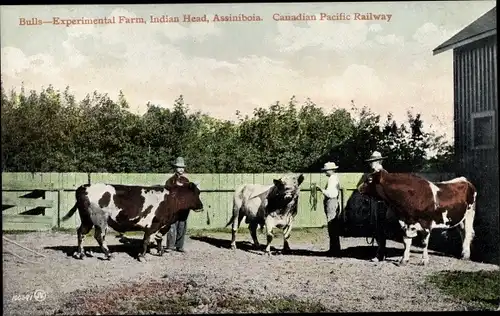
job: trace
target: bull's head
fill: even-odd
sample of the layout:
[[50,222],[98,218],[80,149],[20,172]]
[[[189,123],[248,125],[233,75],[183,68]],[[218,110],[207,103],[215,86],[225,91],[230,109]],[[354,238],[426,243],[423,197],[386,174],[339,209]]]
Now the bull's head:
[[363,182],[358,186],[358,190],[361,194],[365,194],[374,197],[378,197],[377,188],[377,187],[380,183],[381,179],[381,171],[376,171],[366,176]]
[[304,179],[303,173],[297,176],[295,175],[288,175],[283,177],[279,179],[274,179],[273,182],[276,189],[276,193],[280,196],[287,202],[291,201],[294,197],[298,194],[299,188]]
[[185,207],[186,209],[190,209],[196,212],[200,212],[203,211],[203,204],[200,198],[200,190],[197,184],[193,182],[189,182],[185,187],[185,191],[183,192],[184,196],[184,200],[186,204]]

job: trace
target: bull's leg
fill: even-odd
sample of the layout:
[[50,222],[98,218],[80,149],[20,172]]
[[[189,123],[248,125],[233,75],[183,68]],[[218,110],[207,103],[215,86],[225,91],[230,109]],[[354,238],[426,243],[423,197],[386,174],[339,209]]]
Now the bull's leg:
[[258,242],[257,234],[258,222],[254,221],[251,221],[249,224],[249,228],[255,250],[260,248],[259,240]]
[[103,228],[99,226],[95,226],[94,238],[96,239],[101,249],[105,255],[108,260],[112,258],[112,256],[108,248],[105,238],[107,232],[107,228],[106,226]]
[[409,262],[410,254],[410,250],[413,238],[405,235],[403,238],[404,248],[404,253],[399,263],[401,266],[406,264]]
[[463,236],[464,234],[462,245],[462,251],[461,255],[463,260],[469,260],[470,258],[470,247],[475,234],[474,228],[473,227],[473,223],[475,215],[475,213],[474,206],[472,206],[466,211],[465,215],[463,231]]
[[428,246],[430,238],[431,233],[430,229],[424,229],[422,232],[422,239],[423,247],[422,260],[421,264],[423,265],[427,265],[429,263]]
[[167,225],[163,227],[155,234],[155,238],[157,246],[157,252],[158,256],[163,256],[164,250],[162,246],[162,242],[164,237],[170,229],[170,225]]
[[147,252],[149,244],[150,234],[148,229],[147,229],[144,234],[142,246],[143,246],[141,251],[139,251],[138,255],[138,259],[139,261],[143,261],[145,260],[145,256]]
[[78,229],[77,232],[77,239],[78,243],[77,246],[77,250],[74,254],[73,256],[77,259],[83,259],[84,255],[83,241],[85,238],[86,234],[88,234],[91,229],[93,225],[94,224],[89,225],[84,223],[82,223]]
[[282,253],[289,253],[291,249],[290,248],[288,240],[290,238],[292,229],[292,222],[290,222],[289,225],[286,226],[284,230],[283,237],[284,244],[283,245],[283,249]]
[[237,231],[240,225],[242,220],[245,215],[241,212],[239,212],[238,216],[234,215],[232,223],[232,227],[231,244],[231,249],[235,250],[236,248],[236,237]]
[[272,231],[274,227],[274,223],[271,217],[269,216],[268,215],[265,221],[266,230],[267,242],[265,250],[265,253],[269,255],[271,254],[270,251],[271,244],[274,237]]

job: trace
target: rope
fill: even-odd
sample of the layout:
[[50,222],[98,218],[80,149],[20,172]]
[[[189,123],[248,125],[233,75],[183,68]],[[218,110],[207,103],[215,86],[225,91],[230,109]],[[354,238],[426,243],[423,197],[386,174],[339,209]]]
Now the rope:
[[10,254],[27,263],[39,264],[39,262],[36,262],[28,260],[20,256],[13,252],[9,251],[3,251],[4,254]]
[[311,183],[310,187],[310,191],[309,202],[311,206],[311,210],[316,211],[317,209],[317,201],[318,203],[317,193],[318,189],[316,183]]
[[24,249],[29,251],[42,257],[46,257],[45,255],[37,252],[22,245],[21,245],[18,243],[14,241],[7,238],[8,237],[3,236],[3,238],[4,240],[14,244]]

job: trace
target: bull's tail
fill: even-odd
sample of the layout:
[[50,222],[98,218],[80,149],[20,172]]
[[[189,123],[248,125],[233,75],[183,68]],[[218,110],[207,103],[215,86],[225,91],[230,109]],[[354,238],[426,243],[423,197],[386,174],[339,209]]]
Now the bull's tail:
[[62,221],[66,221],[73,216],[76,211],[78,207],[78,203],[77,201],[74,205],[69,211],[62,219]]
[[75,195],[76,201],[74,205],[62,219],[62,221],[66,221],[73,216],[81,202],[81,197],[84,193],[86,189],[86,186],[81,186],[79,187],[78,187],[75,193]]
[[235,214],[233,214],[229,221],[225,226],[225,228],[232,224],[235,219]]

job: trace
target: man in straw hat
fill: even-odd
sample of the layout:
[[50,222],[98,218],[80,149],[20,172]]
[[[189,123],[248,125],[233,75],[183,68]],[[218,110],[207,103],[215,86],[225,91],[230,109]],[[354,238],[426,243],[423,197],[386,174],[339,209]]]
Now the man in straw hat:
[[[174,250],[174,246],[178,252],[185,252],[184,247],[184,240],[186,232],[187,226],[187,219],[189,214],[189,210],[188,210],[181,214],[178,221],[171,225],[169,232],[167,234],[167,250]],[[189,183],[188,179],[185,175],[185,169],[186,165],[183,157],[178,157],[172,165],[175,169],[174,175],[172,176],[166,181],[165,186],[167,187],[175,185],[184,185]]]
[[381,153],[378,151],[374,151],[371,156],[367,159],[364,161],[369,162],[372,172],[379,171],[384,169],[382,165],[382,161],[388,157],[383,157]]
[[339,224],[338,220],[339,208],[338,195],[339,197],[340,187],[339,181],[335,171],[338,167],[335,162],[327,162],[321,170],[324,171],[328,179],[325,189],[318,187],[324,196],[324,209],[327,220],[327,226],[329,237],[329,246],[328,255],[332,256],[336,256],[340,255],[341,246],[340,248]]
[[[376,213],[376,224],[375,239],[378,245],[377,252],[374,258],[371,259],[372,262],[377,262],[381,261],[385,259],[386,241],[386,219],[388,218],[387,214],[388,210],[387,205],[383,201],[379,201],[369,196],[371,210]],[[384,169],[382,161],[387,158],[383,156],[379,151],[374,151],[369,158],[365,160],[369,165],[372,172],[376,172]]]

